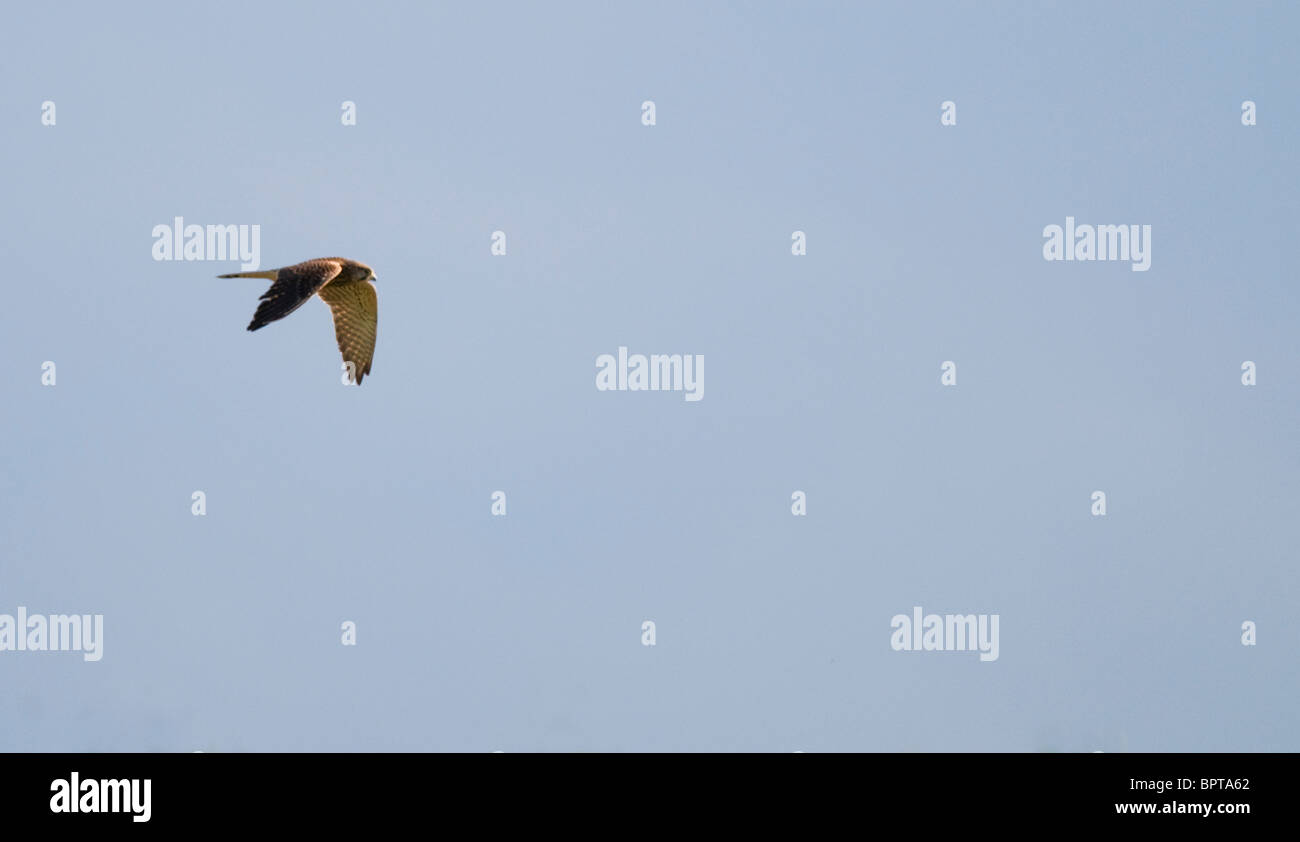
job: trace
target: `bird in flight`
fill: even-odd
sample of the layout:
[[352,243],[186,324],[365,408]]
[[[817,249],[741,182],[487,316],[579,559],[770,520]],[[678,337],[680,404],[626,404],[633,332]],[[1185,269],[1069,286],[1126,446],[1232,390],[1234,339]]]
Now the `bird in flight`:
[[273,281],[272,285],[260,298],[260,304],[246,330],[254,331],[295,311],[314,295],[318,295],[331,307],[337,341],[344,363],[350,366],[357,385],[370,373],[376,336],[377,314],[377,299],[374,270],[364,264],[343,258],[334,257],[315,259],[277,269],[219,275],[218,278],[260,278]]

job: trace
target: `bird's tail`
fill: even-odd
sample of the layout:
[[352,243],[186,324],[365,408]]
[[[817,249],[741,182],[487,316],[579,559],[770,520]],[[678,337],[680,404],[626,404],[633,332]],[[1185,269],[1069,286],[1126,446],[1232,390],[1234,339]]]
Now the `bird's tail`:
[[278,270],[265,270],[263,271],[258,271],[235,273],[218,275],[217,278],[258,278],[276,281]]

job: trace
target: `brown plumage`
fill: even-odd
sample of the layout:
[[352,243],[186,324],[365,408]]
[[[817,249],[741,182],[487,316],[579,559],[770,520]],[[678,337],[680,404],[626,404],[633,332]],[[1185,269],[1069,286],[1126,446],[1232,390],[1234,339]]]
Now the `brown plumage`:
[[253,331],[292,313],[314,295],[319,295],[331,308],[339,348],[344,362],[352,365],[356,383],[360,384],[364,376],[370,373],[376,337],[377,315],[377,298],[374,272],[364,264],[341,257],[315,259],[278,269],[220,275],[219,278],[261,278],[273,281],[272,285],[260,298],[260,304],[247,329]]

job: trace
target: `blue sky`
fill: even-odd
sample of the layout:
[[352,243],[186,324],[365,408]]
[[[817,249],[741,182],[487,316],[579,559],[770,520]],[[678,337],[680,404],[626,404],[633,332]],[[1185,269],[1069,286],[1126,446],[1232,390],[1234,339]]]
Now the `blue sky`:
[[[15,9],[0,52],[0,218],[10,246],[0,327],[0,612],[103,613],[105,656],[0,652],[0,750],[1297,751],[1297,546],[1300,303],[1289,253],[1296,217],[1297,11],[1293,4],[469,4],[236,4]],[[244,331],[265,282],[215,279],[234,262],[154,262],[150,230],[179,216],[198,224],[260,224],[263,268],[337,253],[375,267],[381,309],[374,369],[361,388],[344,388],[327,307],[319,300],[254,334]],[[1000,615],[1000,657],[892,651],[890,617],[925,611]],[[1084,223],[1152,225],[1152,266],[1044,261],[1042,229],[1070,215]],[[595,390],[595,359],[618,350],[706,357],[706,397]],[[942,361],[958,363],[958,385],[940,386]],[[492,491],[507,492],[508,516],[490,515]],[[1240,385],[1242,361],[1258,364],[1258,386]],[[1092,491],[1108,493],[1107,516],[1090,515]],[[1257,102],[1258,125],[1241,125],[1241,101]],[[508,254],[490,255],[492,231],[507,232]],[[808,254],[790,255],[792,231],[807,232]],[[340,645],[342,621],[357,623],[357,646]],[[957,103],[957,126],[939,125],[944,100]],[[341,102],[356,102],[357,126],[340,125]],[[1241,645],[1242,622],[1258,624],[1258,646]],[[808,495],[807,517],[789,511],[796,488]],[[657,645],[641,646],[642,621],[656,622]],[[191,516],[192,491],[207,494],[207,515]],[[57,363],[57,386],[40,385],[45,360]],[[656,102],[656,126],[641,125],[642,101]],[[56,103],[57,125],[41,125],[43,101]]]

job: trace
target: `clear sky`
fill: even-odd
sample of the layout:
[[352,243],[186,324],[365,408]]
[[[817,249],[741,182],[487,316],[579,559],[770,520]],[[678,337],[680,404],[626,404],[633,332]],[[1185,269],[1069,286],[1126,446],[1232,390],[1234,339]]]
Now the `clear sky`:
[[[1296,5],[1129,3],[348,4],[15,6],[0,37],[0,220],[7,248],[0,339],[0,613],[103,614],[103,660],[67,653],[0,652],[0,750],[723,750],[1298,751],[1300,302],[1293,260],[1300,96]],[[263,268],[340,254],[376,269],[380,317],[373,371],[360,388],[343,387],[328,308],[319,299],[255,334],[244,331],[266,281],[216,279],[236,262],[155,262],[151,230],[181,215],[189,224],[260,224]],[[913,610],[999,615],[1000,657],[891,649],[891,618]],[[706,357],[705,394],[596,391],[596,359],[618,350]],[[1078,223],[1152,225],[1151,266],[1043,260],[1043,228]],[[942,362],[957,363],[957,386],[940,385]],[[1242,126],[1242,101],[1257,103],[1257,126]],[[491,515],[493,491],[507,493],[507,516]],[[955,102],[957,125],[941,126],[941,102]],[[807,255],[791,255],[793,231],[807,232]],[[507,233],[506,256],[489,252],[495,230]],[[342,102],[356,103],[356,126],[341,125]],[[1241,385],[1245,360],[1257,364],[1257,386]],[[806,492],[807,516],[791,514],[794,491]],[[343,622],[356,622],[356,646],[341,645]],[[42,386],[42,362],[56,363],[56,386]],[[1095,490],[1107,493],[1107,515],[1092,516]],[[643,621],[656,623],[656,646],[642,646]],[[193,491],[206,494],[206,516],[191,514]]]

